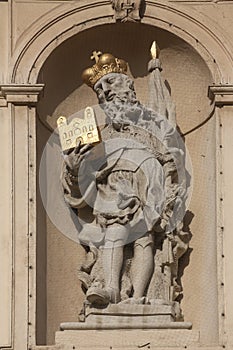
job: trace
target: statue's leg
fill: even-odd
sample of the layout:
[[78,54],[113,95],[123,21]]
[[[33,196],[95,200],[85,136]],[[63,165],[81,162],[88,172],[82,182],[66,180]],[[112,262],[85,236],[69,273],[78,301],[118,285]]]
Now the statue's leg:
[[105,282],[105,287],[109,294],[111,302],[116,303],[120,301],[120,286],[119,288],[120,277],[123,261],[123,254],[124,246],[127,240],[128,232],[124,225],[112,225],[107,228],[105,238],[105,244],[103,252],[103,263]]
[[133,258],[131,270],[133,287],[134,291],[133,297],[136,299],[144,296],[145,290],[149,282],[153,272],[154,266],[153,243],[151,235],[148,233],[147,235],[135,241],[134,246],[134,258]]

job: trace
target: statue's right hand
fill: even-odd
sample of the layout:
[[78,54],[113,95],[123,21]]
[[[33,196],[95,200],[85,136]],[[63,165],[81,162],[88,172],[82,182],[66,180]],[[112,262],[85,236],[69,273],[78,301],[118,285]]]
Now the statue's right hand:
[[80,140],[76,147],[67,151],[65,152],[67,153],[63,153],[64,157],[64,161],[67,166],[69,171],[74,175],[77,175],[80,164],[84,158],[93,146],[92,144],[81,145],[81,144]]

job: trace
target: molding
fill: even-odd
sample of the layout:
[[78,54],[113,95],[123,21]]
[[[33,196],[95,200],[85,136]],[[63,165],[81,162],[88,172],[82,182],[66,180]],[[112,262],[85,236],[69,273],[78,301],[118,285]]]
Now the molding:
[[211,100],[214,100],[216,106],[233,105],[233,85],[210,85],[208,91],[208,95]]
[[169,0],[169,2],[174,3],[179,3],[191,5],[195,4],[200,5],[213,5],[213,3],[222,4],[231,4],[233,1],[233,0]]
[[7,103],[22,104],[30,104],[37,103],[40,94],[43,90],[44,86],[44,84],[34,84],[36,85],[28,84],[7,84],[5,85],[0,85],[0,106],[7,106]]
[[2,96],[1,92],[0,94],[0,108],[3,107],[7,107],[7,102],[4,96]]

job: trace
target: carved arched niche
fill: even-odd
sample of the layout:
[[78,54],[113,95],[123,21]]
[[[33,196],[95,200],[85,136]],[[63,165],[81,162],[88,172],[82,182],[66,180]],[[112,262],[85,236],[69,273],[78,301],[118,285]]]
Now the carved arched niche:
[[[156,40],[161,50],[161,58],[164,77],[170,85],[172,98],[176,104],[178,126],[185,135],[185,141],[192,160],[193,172],[193,193],[189,208],[194,216],[190,226],[192,237],[189,251],[182,260],[184,273],[181,277],[184,293],[184,297],[181,304],[185,320],[193,322],[193,330],[199,330],[202,343],[210,344],[217,343],[218,327],[217,268],[216,237],[216,152],[215,141],[216,137],[215,118],[207,118],[211,113],[212,107],[207,96],[208,86],[214,82],[207,65],[197,52],[183,40],[165,30],[143,24],[121,23],[104,25],[86,30],[65,41],[53,51],[42,66],[37,82],[45,84],[44,93],[38,105],[37,140],[38,163],[46,142],[56,124],[57,117],[61,115],[68,116],[88,106],[97,104],[97,99],[94,93],[81,83],[81,72],[92,63],[89,58],[93,50],[112,53],[117,57],[122,58],[129,63],[131,73],[135,80],[135,86],[138,98],[142,103],[146,104],[148,95],[147,84],[147,64],[150,58],[149,51],[152,41]],[[54,334],[58,329],[61,322],[76,321],[84,296],[77,277],[77,268],[84,256],[83,248],[61,234],[47,217],[39,198],[38,199],[37,284],[37,343],[42,344],[54,344]]]

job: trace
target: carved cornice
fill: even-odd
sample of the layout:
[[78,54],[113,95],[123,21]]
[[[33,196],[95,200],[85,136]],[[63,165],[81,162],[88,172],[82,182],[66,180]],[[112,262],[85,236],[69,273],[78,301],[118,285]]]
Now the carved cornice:
[[233,85],[229,85],[225,84],[227,85],[215,85],[209,86],[209,90],[208,92],[209,98],[215,101],[215,105],[220,106],[229,105],[233,105]]
[[38,102],[39,94],[43,91],[44,85],[45,84],[7,84],[5,85],[0,85],[0,106],[6,106],[8,102],[9,103],[20,104],[34,104]]

